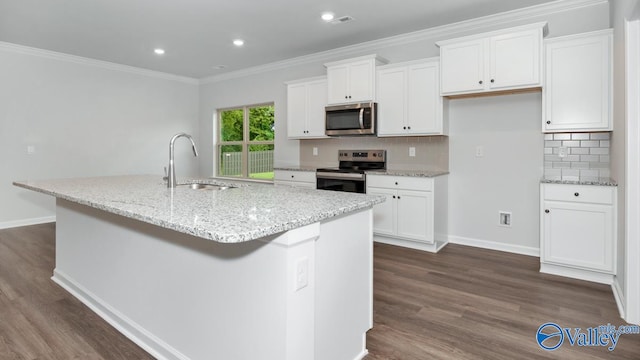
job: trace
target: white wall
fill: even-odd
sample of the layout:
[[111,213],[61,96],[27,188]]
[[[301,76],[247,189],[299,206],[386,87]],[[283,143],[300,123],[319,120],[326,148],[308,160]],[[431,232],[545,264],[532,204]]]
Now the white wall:
[[[499,96],[450,100],[449,105],[450,149],[449,209],[449,235],[452,242],[506,249],[517,252],[536,254],[539,244],[539,181],[543,173],[543,135],[541,131],[541,94],[538,92]],[[512,227],[503,227],[498,225],[499,211],[512,212]],[[483,149],[484,156],[476,157],[476,149],[480,145]]]
[[[163,167],[168,164],[168,143],[173,134],[182,131],[197,133],[198,87],[195,81],[182,81],[138,74],[131,71],[119,71],[74,58],[3,44],[0,48],[0,151],[3,155],[0,173],[0,228],[45,220],[55,215],[53,198],[12,186],[12,181],[19,180],[148,173],[163,176]],[[197,175],[198,164],[189,153],[190,145],[177,144],[177,175]],[[35,153],[28,156],[26,148],[30,145],[35,146]]]

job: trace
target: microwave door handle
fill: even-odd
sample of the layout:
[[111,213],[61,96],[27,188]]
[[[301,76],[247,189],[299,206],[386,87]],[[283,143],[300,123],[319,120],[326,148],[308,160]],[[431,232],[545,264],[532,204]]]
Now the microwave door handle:
[[363,129],[364,129],[363,117],[364,113],[364,108],[361,108],[359,112],[359,120],[360,128]]

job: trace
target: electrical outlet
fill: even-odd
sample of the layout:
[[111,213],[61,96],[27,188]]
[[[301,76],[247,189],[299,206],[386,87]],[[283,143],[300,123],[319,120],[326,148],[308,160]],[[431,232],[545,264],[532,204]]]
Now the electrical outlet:
[[512,213],[510,212],[503,211],[499,211],[499,226],[507,227],[511,227],[512,221]]
[[313,147],[313,156],[318,156],[318,149],[317,147]]
[[484,147],[479,145],[480,146],[476,146],[475,156],[478,157],[483,157],[484,155]]
[[28,155],[31,155],[35,154],[36,150],[34,145],[28,145],[26,150]]
[[567,148],[565,147],[559,147],[558,150],[558,156],[561,158],[563,158],[567,156]]
[[295,290],[298,291],[302,289],[308,285],[309,269],[309,261],[307,257],[303,257],[296,261],[295,272]]
[[409,147],[409,156],[411,157],[415,157],[416,155],[416,151],[415,147]]

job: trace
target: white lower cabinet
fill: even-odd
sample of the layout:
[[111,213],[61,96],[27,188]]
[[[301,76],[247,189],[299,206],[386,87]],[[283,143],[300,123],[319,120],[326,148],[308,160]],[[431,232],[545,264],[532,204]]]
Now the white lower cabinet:
[[386,201],[374,207],[374,240],[385,243],[429,251],[436,252],[447,243],[443,239],[447,226],[447,214],[446,210],[447,194],[447,175],[431,178],[383,175],[367,175],[367,194],[386,196]]
[[316,175],[315,171],[286,170],[280,170],[276,169],[274,172],[274,185],[283,185],[314,189],[316,188]]
[[557,184],[541,184],[541,272],[603,283],[611,284],[616,270],[616,187],[607,186]]

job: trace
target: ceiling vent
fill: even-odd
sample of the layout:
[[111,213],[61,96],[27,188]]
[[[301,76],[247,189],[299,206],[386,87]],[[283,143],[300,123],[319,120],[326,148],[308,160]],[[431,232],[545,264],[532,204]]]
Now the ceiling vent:
[[329,23],[333,24],[340,24],[349,22],[354,20],[354,18],[350,16],[343,16],[339,18],[334,19]]

